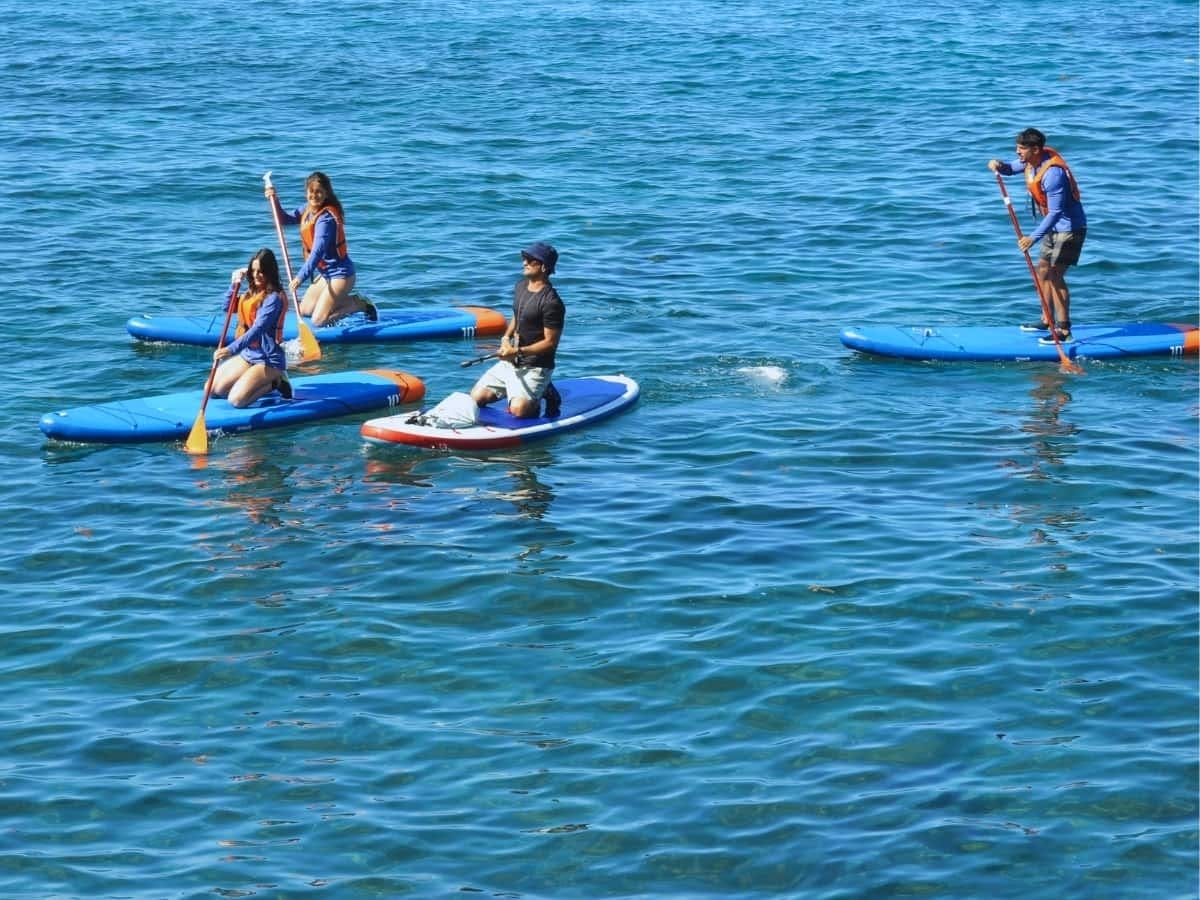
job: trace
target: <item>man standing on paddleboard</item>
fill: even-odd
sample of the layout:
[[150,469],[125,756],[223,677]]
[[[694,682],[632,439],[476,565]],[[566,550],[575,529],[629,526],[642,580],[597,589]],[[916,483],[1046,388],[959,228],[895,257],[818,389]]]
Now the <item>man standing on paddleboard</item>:
[[1028,190],[1042,219],[1033,233],[1019,238],[1018,245],[1024,253],[1040,240],[1042,244],[1037,273],[1055,320],[1022,325],[1022,329],[1034,331],[1055,329],[1055,334],[1041,339],[1046,343],[1071,341],[1070,296],[1065,278],[1066,268],[1078,263],[1086,234],[1087,223],[1077,183],[1065,161],[1054,149],[1045,146],[1045,134],[1034,128],[1028,128],[1018,134],[1016,140],[1017,159],[1007,162],[993,158],[987,165],[992,172],[1007,176],[1023,171]]
[[480,377],[472,389],[471,397],[479,407],[507,397],[509,414],[521,418],[533,418],[539,416],[543,395],[546,400],[546,416],[558,416],[558,393],[550,382],[565,317],[565,307],[549,277],[555,270],[558,254],[554,247],[538,241],[522,251],[523,276],[514,287],[513,313],[497,354],[499,361]]

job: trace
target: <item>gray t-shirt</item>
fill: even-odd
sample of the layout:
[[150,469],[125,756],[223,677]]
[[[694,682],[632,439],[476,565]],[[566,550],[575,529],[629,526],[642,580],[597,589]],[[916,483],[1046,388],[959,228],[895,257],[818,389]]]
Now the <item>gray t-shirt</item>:
[[[548,285],[535,293],[528,289],[528,279],[523,278],[514,286],[513,314],[516,324],[515,333],[519,340],[518,348],[536,343],[544,338],[544,329],[561,330],[564,326],[565,306],[553,285]],[[521,354],[520,365],[526,367],[554,368],[555,356],[554,350],[530,355]]]

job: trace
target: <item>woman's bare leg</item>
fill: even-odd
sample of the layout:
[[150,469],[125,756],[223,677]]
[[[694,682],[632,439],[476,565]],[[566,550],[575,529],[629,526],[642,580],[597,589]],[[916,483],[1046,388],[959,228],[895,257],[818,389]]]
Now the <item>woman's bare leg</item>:
[[310,317],[314,325],[321,326],[335,321],[351,314],[369,311],[369,304],[360,298],[351,295],[356,279],[352,277],[327,280],[320,278],[310,286],[301,304],[301,310],[303,314]]
[[228,399],[231,405],[239,408],[248,406],[263,396],[275,389],[284,373],[261,363],[249,367],[229,392]]
[[220,398],[227,397],[242,376],[250,367],[248,363],[239,356],[231,356],[222,361],[219,365],[214,377],[212,392],[212,396]]

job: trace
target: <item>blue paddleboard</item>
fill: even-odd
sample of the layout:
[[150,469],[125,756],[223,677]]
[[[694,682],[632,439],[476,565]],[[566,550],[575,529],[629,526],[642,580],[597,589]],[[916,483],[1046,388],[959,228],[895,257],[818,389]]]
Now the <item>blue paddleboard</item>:
[[[210,398],[205,411],[205,429],[210,435],[235,433],[296,424],[421,401],[426,388],[420,378],[390,369],[333,373],[291,379],[294,397],[286,400],[277,392],[270,393],[249,406],[237,409],[223,399]],[[41,417],[40,428],[51,439],[76,442],[123,443],[183,441],[188,437],[203,401],[203,390],[192,390],[137,399],[109,402],[48,413]]]
[[[871,354],[920,360],[983,361],[1060,361],[1059,352],[1054,343],[1040,343],[1039,338],[1048,337],[1048,332],[1023,331],[1019,326],[969,326],[963,327],[878,325],[848,327],[841,332],[841,341],[846,347]],[[1168,323],[1101,324],[1072,326],[1072,341],[1062,343],[1062,350],[1071,359],[1100,359],[1144,356],[1196,354],[1200,346],[1200,332],[1195,325]]]
[[[503,313],[483,307],[464,306],[444,308],[379,309],[377,322],[368,321],[364,315],[354,314],[329,325],[319,327],[306,320],[319,343],[358,343],[418,340],[431,338],[487,336],[504,333],[507,323]],[[211,347],[217,346],[226,316],[224,310],[207,315],[162,316],[145,314],[128,319],[126,330],[134,337],[145,341],[159,341]],[[298,338],[298,327],[294,313],[290,311],[285,321],[284,340]],[[226,340],[232,340],[233,330],[231,326]]]
[[553,418],[540,417],[524,419],[510,416],[503,400],[479,409],[479,425],[462,428],[440,428],[412,423],[413,414],[401,414],[368,420],[361,426],[361,433],[368,440],[379,443],[397,443],[429,448],[473,450],[513,447],[585,426],[620,412],[635,403],[639,395],[639,387],[635,381],[622,375],[553,379],[562,399],[560,415]]

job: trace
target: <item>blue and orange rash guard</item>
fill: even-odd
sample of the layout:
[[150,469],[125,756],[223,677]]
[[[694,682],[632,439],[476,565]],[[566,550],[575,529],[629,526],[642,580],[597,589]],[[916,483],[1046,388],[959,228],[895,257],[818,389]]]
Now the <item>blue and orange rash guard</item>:
[[[286,353],[283,347],[283,331],[287,310],[286,298],[280,292],[265,293],[248,292],[237,299],[235,311],[238,317],[238,324],[235,340],[228,345],[231,355],[239,355],[251,365],[262,363],[277,370],[286,370]],[[228,310],[233,301],[234,285],[227,292],[224,309]]]
[[1047,147],[1043,149],[1046,155],[1035,172],[1027,172],[1027,166],[1018,159],[1001,164],[999,171],[1004,175],[1011,175],[1025,171],[1027,186],[1044,217],[1030,236],[1035,244],[1051,230],[1062,232],[1077,232],[1087,229],[1086,216],[1074,178],[1064,160],[1052,148]]
[[349,278],[355,274],[355,267],[349,256],[343,227],[332,208],[328,207],[314,211],[307,205],[296,209],[290,213],[279,207],[283,220],[289,224],[300,224],[301,241],[306,257],[304,264],[296,276],[303,282],[318,274],[328,279]]

